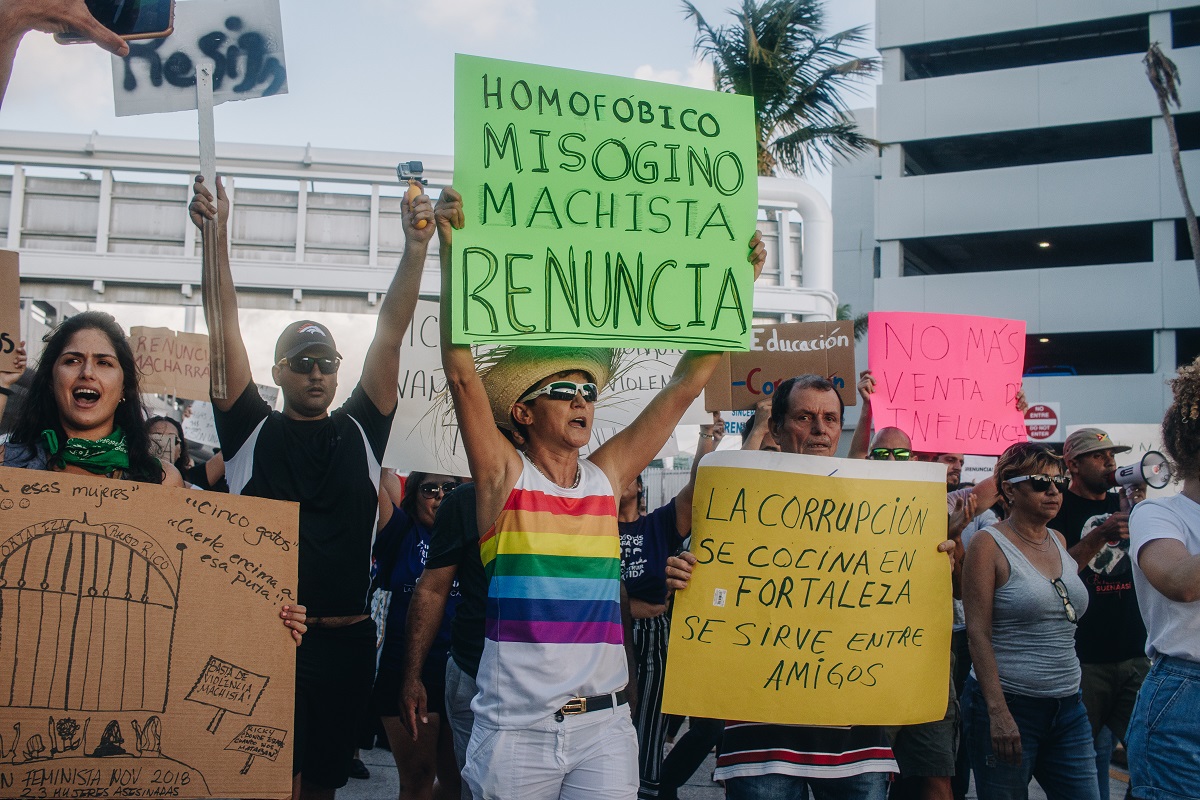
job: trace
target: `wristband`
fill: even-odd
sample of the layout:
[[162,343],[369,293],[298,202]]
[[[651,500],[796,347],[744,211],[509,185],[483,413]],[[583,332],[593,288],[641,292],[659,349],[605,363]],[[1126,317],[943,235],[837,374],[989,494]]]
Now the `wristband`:
[[715,436],[712,434],[707,434],[702,432],[698,435],[702,438],[706,439],[715,440]]

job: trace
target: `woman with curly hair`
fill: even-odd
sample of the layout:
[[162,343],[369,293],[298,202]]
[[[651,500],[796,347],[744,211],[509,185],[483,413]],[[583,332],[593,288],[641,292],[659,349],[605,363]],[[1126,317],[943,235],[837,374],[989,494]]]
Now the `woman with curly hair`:
[[1163,445],[1184,485],[1180,494],[1142,501],[1134,508],[1129,521],[1134,583],[1147,633],[1147,654],[1154,662],[1141,687],[1129,725],[1127,740],[1132,793],[1137,798],[1165,798],[1194,797],[1200,782],[1200,606],[1200,454],[1200,358],[1179,369],[1171,384],[1175,397],[1162,422]]

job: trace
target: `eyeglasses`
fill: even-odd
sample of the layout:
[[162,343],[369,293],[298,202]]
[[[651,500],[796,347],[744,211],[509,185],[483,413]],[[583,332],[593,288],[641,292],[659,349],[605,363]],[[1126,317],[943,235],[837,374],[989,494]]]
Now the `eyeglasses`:
[[324,357],[301,356],[281,359],[277,365],[281,366],[285,364],[295,373],[305,375],[310,374],[315,364],[318,368],[321,374],[328,375],[336,373],[340,367],[341,359],[336,357]]
[[897,461],[908,461],[912,455],[910,448],[886,448],[880,447],[871,449],[869,455],[870,460],[889,460],[889,457]]
[[424,483],[419,486],[419,490],[422,496],[427,499],[431,499],[448,494],[461,484],[452,481],[439,484],[435,482]]
[[1069,484],[1070,480],[1069,476],[1061,475],[1057,476],[1040,475],[1028,475],[1016,477],[1005,481],[1010,484],[1015,484],[1028,481],[1033,491],[1043,493],[1047,492],[1052,484],[1058,489],[1060,493],[1066,490]]
[[1077,624],[1077,613],[1069,598],[1068,591],[1061,578],[1057,578],[1052,581],[1052,585],[1059,596],[1063,603],[1067,620],[1073,624]]
[[598,398],[598,389],[597,384],[591,382],[583,383],[577,383],[570,381],[555,381],[520,398],[519,402],[527,402],[544,394],[553,400],[573,401],[578,393],[582,393],[583,399],[588,402],[596,402]]

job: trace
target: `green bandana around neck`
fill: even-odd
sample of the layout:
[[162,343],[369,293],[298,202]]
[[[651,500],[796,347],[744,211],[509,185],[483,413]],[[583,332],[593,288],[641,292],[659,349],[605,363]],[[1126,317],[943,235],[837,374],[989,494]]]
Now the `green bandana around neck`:
[[52,429],[47,429],[42,432],[41,437],[48,451],[51,464],[58,466],[73,465],[99,475],[106,475],[118,470],[129,470],[129,460],[124,430],[119,426],[115,426],[113,432],[98,440],[92,440],[80,438],[68,438],[64,446],[60,446],[57,433]]

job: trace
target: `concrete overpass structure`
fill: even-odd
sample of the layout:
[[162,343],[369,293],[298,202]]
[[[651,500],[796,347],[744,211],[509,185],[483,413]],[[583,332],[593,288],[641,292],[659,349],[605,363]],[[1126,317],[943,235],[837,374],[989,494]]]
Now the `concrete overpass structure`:
[[[8,131],[0,131],[0,245],[21,252],[23,298],[55,302],[123,302],[198,308],[201,264],[197,233],[186,214],[192,177],[198,169],[197,143],[187,141]],[[387,286],[403,248],[396,163],[416,159],[423,161],[432,194],[451,183],[452,159],[447,156],[240,144],[218,144],[218,171],[224,175],[234,209],[231,235],[232,269],[243,308],[371,313]],[[832,319],[836,312],[832,264],[832,218],[824,198],[803,180],[760,179],[760,225],[767,239],[769,260],[755,293],[755,319]],[[422,280],[422,295],[436,297],[440,290],[435,238]]]

